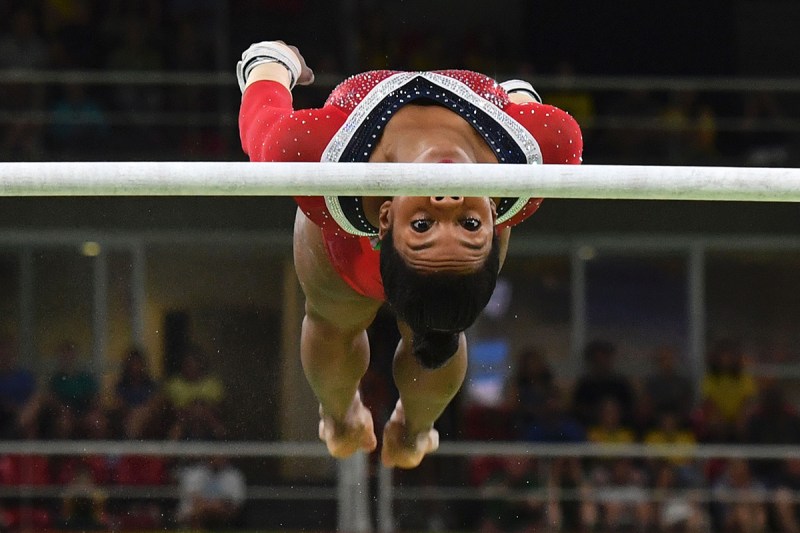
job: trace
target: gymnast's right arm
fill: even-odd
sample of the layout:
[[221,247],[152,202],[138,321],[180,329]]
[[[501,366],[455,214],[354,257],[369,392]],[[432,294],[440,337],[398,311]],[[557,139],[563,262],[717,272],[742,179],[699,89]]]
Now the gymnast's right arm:
[[289,46],[280,41],[266,41],[251,45],[243,54],[236,68],[237,80],[243,93],[239,116],[239,125],[242,148],[252,161],[319,161],[322,153],[335,127],[330,121],[322,121],[321,117],[331,115],[329,109],[294,110],[291,90],[298,84],[307,85],[314,81],[313,73],[295,47]]

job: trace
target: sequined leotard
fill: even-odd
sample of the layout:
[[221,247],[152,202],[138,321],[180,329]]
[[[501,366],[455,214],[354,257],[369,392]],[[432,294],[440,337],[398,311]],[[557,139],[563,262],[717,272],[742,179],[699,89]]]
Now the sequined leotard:
[[[533,102],[522,104],[511,103],[505,90],[489,77],[470,71],[449,70],[433,72],[372,71],[348,78],[333,91],[321,109],[293,110],[291,93],[281,84],[273,81],[259,81],[250,85],[243,95],[239,119],[242,146],[252,161],[332,161],[367,162],[385,125],[397,109],[417,99],[431,100],[457,113],[472,125],[493,149],[500,163],[537,164],[579,164],[581,159],[582,141],[579,127],[572,117],[558,108]],[[373,248],[377,229],[363,217],[360,197],[295,197],[296,202],[309,219],[321,227],[331,263],[342,278],[355,290],[365,296],[382,300],[384,296],[379,270],[379,253]],[[498,229],[514,225],[533,214],[541,202],[539,198],[502,198],[498,204]]]

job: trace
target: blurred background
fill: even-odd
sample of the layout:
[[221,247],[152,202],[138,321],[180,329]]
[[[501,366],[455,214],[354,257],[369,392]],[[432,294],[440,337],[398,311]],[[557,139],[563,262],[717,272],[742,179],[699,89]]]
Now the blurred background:
[[[800,159],[800,3],[788,0],[676,0],[666,3],[510,0],[502,3],[351,0],[5,0],[0,3],[0,158],[5,161],[241,161],[235,62],[253,41],[281,39],[298,46],[317,76],[315,85],[294,90],[295,107],[317,107],[347,75],[370,69],[472,68],[501,80],[518,77],[529,80],[547,102],[571,112],[584,129],[584,163],[795,167]],[[494,300],[473,329],[469,380],[438,425],[444,441],[800,444],[797,385],[800,367],[800,207],[785,203],[665,202],[546,200],[536,216],[517,228]],[[72,440],[270,442],[316,440],[317,413],[297,356],[303,302],[291,262],[291,198],[44,198],[0,198],[0,436],[6,441]],[[445,456],[395,477],[395,488],[422,487],[439,498],[402,500],[394,511],[398,530],[513,531],[544,530],[795,531],[800,468],[790,457],[772,462],[711,460],[619,461]],[[208,526],[241,529],[335,530],[337,509],[329,497],[318,497],[313,511],[297,496],[282,500],[264,486],[334,487],[338,475],[333,461],[264,458],[200,462],[164,457],[6,454],[0,457],[0,528],[149,529]],[[389,314],[381,314],[371,329],[373,360],[363,388],[379,432],[396,399],[389,368],[398,333]],[[747,503],[647,499],[654,490],[745,491]],[[225,472],[226,495],[201,512],[191,487],[212,475]],[[519,496],[530,487],[548,490],[545,502]]]

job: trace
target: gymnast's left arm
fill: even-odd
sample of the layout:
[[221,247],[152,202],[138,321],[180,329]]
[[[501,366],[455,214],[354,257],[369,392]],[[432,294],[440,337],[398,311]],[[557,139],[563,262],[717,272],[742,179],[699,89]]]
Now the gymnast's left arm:
[[564,110],[543,103],[541,98],[529,83],[521,80],[510,80],[500,84],[507,92],[511,103],[505,108],[505,112],[519,122],[531,133],[538,143],[542,153],[543,163],[548,164],[578,164],[582,163],[583,142],[580,127],[576,120]]

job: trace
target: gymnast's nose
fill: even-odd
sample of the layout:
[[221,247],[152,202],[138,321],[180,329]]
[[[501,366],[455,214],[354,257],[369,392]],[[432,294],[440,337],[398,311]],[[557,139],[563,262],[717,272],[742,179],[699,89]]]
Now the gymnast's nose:
[[450,208],[454,207],[459,206],[463,204],[464,198],[460,196],[431,196],[430,199],[432,205],[436,207],[443,208]]

